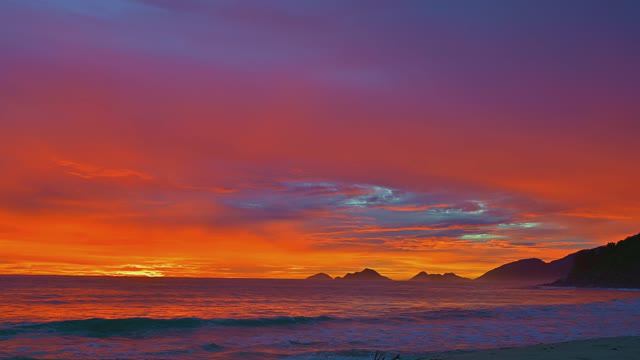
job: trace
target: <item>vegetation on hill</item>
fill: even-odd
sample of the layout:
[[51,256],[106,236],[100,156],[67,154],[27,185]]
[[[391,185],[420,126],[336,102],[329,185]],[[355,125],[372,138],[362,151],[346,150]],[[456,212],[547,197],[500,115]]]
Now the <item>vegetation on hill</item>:
[[553,285],[589,287],[608,287],[631,288],[640,288],[640,233],[617,243],[612,243],[593,249],[582,251],[576,254],[573,267],[565,278],[555,282]]

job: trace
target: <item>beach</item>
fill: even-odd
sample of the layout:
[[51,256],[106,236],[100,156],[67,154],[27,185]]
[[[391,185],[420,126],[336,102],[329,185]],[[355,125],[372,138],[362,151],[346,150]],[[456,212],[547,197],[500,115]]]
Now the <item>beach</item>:
[[615,337],[573,341],[549,344],[542,344],[530,346],[472,351],[454,351],[438,353],[418,357],[419,360],[532,360],[536,359],[553,360],[568,360],[572,359],[581,360],[633,360],[640,359],[640,337],[636,336],[631,337]]

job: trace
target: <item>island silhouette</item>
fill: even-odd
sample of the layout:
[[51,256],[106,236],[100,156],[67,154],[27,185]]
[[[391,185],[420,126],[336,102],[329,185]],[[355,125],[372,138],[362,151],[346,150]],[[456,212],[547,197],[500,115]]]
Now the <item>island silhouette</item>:
[[305,279],[309,280],[333,280],[333,278],[329,275],[325,273],[317,273],[317,274],[310,276]]
[[471,279],[459,276],[452,272],[441,274],[430,274],[425,271],[422,271],[410,278],[409,281],[431,281],[448,282],[452,281],[456,282],[465,281],[470,281]]
[[359,272],[348,273],[341,277],[336,277],[335,280],[356,280],[377,281],[391,281],[391,279],[387,277],[382,275],[375,270],[368,268],[366,268]]

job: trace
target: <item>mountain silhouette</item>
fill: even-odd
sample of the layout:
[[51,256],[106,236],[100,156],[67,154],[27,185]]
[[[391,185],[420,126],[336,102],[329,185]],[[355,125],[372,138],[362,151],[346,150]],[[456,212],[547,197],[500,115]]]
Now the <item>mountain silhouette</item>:
[[542,283],[554,281],[565,277],[570,271],[573,265],[575,257],[577,253],[573,253],[560,259],[552,261],[548,263],[538,258],[532,258],[519,260],[509,263],[500,266],[487,272],[475,280],[477,281],[528,282]]
[[588,250],[581,251],[575,255],[574,265],[565,277],[553,283],[552,285],[563,286],[594,287],[640,288],[640,234],[629,237],[617,243],[610,243],[604,246]]
[[[612,243],[592,249],[582,250],[550,262],[546,262],[537,258],[522,259],[502,265],[487,272],[475,280],[479,282],[515,282],[519,284],[548,284],[556,286],[601,287],[640,288],[640,234],[636,234],[616,243]],[[370,268],[366,268],[359,272],[348,273],[341,277],[336,277],[335,280],[383,280],[390,281],[391,279]],[[452,273],[436,274],[429,274],[422,270],[408,281],[462,281],[471,280]],[[306,278],[310,280],[331,280],[331,276],[324,273],[319,273]]]
[[448,282],[453,281],[466,281],[471,279],[458,276],[454,273],[434,274],[429,274],[425,271],[421,271],[410,279],[409,281],[444,281]]
[[330,280],[334,279],[332,277],[325,273],[317,273],[317,274],[307,277],[306,280]]
[[359,272],[348,273],[341,277],[336,277],[336,280],[374,280],[372,281],[381,280],[391,280],[391,279],[380,274],[376,271],[372,269],[366,268]]

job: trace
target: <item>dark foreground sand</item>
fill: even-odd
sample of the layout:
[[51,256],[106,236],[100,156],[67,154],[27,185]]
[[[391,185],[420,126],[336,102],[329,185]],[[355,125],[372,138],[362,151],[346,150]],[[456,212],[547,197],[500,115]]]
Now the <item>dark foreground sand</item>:
[[517,348],[511,348],[469,351],[454,351],[428,355],[424,357],[417,357],[421,360],[539,360],[640,360],[640,337],[615,337],[550,344],[546,344]]

